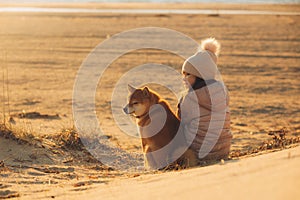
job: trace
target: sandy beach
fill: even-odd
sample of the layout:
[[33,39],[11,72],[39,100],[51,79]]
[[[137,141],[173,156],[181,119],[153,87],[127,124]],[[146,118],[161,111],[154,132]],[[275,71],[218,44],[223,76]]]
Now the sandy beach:
[[[164,14],[51,13],[50,13],[0,13],[0,33],[1,121],[5,121],[5,125],[0,127],[0,198],[41,199],[80,199],[84,197],[94,199],[105,197],[109,199],[136,199],[141,196],[154,199],[171,197],[177,199],[199,197],[233,199],[262,199],[274,197],[274,199],[294,199],[300,194],[296,187],[299,183],[299,146],[300,124],[300,99],[299,62],[300,58],[299,31],[299,15],[280,15]],[[102,165],[86,152],[83,147],[73,141],[79,142],[73,129],[72,101],[73,89],[78,70],[91,51],[100,43],[121,32],[143,27],[159,27],[175,30],[188,36],[199,42],[204,38],[213,36],[218,39],[222,45],[218,66],[230,94],[231,126],[233,136],[231,160],[209,166],[171,172],[158,172],[126,173]],[[111,110],[111,96],[115,85],[125,72],[145,63],[158,63],[170,66],[179,72],[184,59],[169,52],[150,49],[134,50],[121,56],[111,64],[98,84],[95,106],[100,125],[111,143],[126,151],[141,152],[140,140],[124,134],[115,123]],[[0,7],[20,7],[114,9],[198,9],[231,10],[255,10],[289,12],[300,12],[300,6],[296,5],[166,4],[91,4],[28,4],[24,5],[10,4],[2,4]],[[172,108],[176,109],[177,97],[164,87],[154,84],[150,85],[171,103]],[[268,132],[285,133],[285,139],[276,142]],[[137,43],[144,38],[136,38]]]

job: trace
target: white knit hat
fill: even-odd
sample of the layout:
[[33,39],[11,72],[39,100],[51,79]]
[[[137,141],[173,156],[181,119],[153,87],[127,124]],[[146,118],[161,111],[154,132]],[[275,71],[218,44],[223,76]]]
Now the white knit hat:
[[220,43],[216,40],[213,38],[207,38],[201,42],[201,45],[199,51],[195,54],[187,59],[184,63],[182,67],[182,71],[189,73],[205,80],[211,79],[215,79],[216,75],[218,74],[217,63],[218,56],[220,49]]

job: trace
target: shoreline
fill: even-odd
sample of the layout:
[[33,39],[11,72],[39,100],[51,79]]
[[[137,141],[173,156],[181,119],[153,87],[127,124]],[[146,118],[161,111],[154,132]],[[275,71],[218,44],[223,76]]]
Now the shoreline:
[[0,13],[76,13],[105,14],[168,14],[175,15],[173,14],[193,15],[279,15],[286,16],[293,15],[295,16],[300,15],[300,12],[287,12],[277,11],[243,10],[221,10],[217,9],[213,10],[203,9],[104,9],[82,8],[53,8],[31,7],[0,7]]
[[185,10],[243,10],[252,11],[250,10],[263,11],[292,12],[300,12],[300,4],[254,4],[256,3],[250,4],[240,4],[236,3],[236,4],[230,3],[232,4],[220,3],[0,3],[0,8],[7,7],[26,7],[49,8],[60,8],[95,9],[165,9],[172,10],[176,9]]

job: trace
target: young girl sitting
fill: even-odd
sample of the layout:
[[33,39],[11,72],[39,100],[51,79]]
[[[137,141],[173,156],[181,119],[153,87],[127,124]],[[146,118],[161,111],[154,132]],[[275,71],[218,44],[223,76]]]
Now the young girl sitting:
[[228,157],[230,149],[232,136],[230,130],[229,96],[226,87],[222,81],[221,77],[216,65],[220,48],[219,42],[213,38],[209,38],[201,41],[201,49],[195,54],[185,61],[182,67],[182,71],[184,83],[187,88],[187,92],[181,99],[178,105],[178,110],[177,114],[183,126],[183,129],[186,140],[190,148],[196,155],[199,163],[224,159]]

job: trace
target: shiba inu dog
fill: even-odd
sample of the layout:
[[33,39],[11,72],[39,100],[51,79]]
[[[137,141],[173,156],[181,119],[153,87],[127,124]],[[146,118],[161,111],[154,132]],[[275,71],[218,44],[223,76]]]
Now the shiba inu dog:
[[[184,148],[185,141],[182,130],[180,132],[180,122],[179,120],[171,109],[168,103],[155,92],[147,87],[141,88],[135,88],[132,86],[128,85],[129,94],[128,103],[123,109],[124,112],[131,115],[136,118],[136,122],[138,126],[142,142],[142,147],[145,158],[145,167],[152,169],[160,169],[170,164],[179,163],[184,163],[184,167],[196,165],[196,156],[189,150],[184,150],[180,155],[176,155],[177,152],[180,152],[180,148]],[[185,159],[185,163],[181,161]]]

